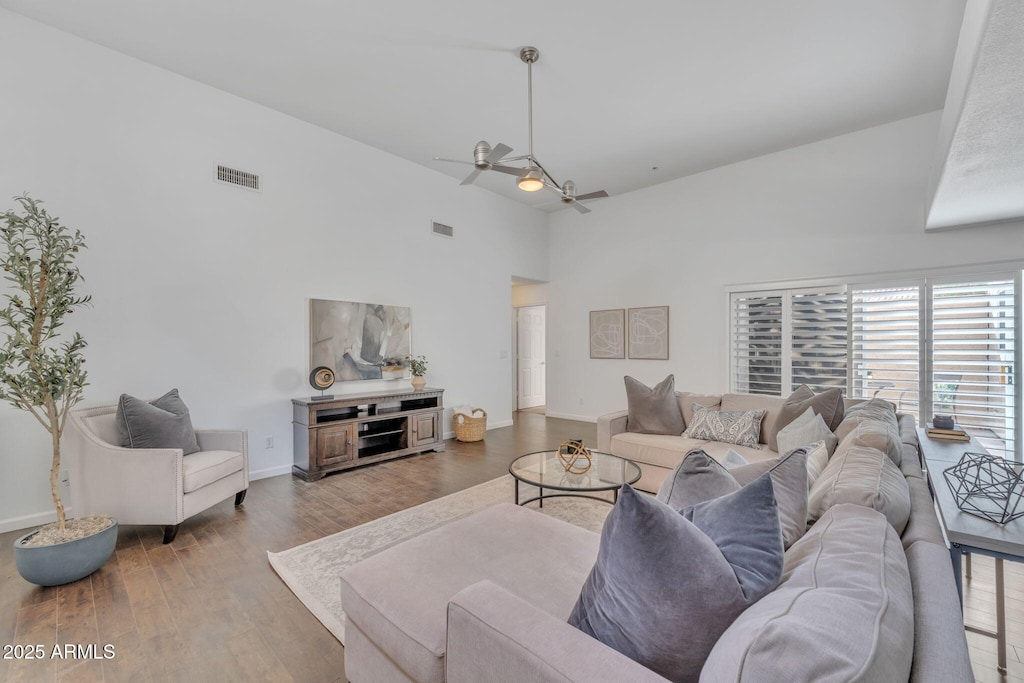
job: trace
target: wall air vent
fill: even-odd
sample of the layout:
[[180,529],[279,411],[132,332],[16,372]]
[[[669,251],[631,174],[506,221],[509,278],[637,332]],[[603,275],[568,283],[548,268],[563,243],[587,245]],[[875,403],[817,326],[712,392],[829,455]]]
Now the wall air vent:
[[255,191],[261,191],[261,177],[256,174],[236,169],[222,165],[216,165],[216,180],[225,183]]
[[454,238],[454,227],[436,222],[432,222],[432,232],[436,235],[448,238]]

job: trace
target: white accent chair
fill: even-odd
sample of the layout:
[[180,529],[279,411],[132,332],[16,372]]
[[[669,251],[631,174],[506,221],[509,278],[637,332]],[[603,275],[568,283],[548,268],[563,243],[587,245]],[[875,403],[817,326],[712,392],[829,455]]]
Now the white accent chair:
[[241,430],[194,430],[201,450],[184,457],[182,449],[134,449],[121,447],[115,418],[116,405],[72,410],[64,438],[63,449],[69,459],[71,499],[74,515],[107,514],[123,524],[164,525],[164,544],[173,541],[182,522],[233,495],[237,506],[242,504],[248,487],[247,431]]

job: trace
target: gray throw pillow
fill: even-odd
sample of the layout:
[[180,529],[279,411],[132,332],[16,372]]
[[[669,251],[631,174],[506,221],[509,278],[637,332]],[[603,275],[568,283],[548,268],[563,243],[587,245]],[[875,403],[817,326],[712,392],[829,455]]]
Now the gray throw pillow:
[[763,475],[768,474],[773,484],[784,545],[787,549],[804,535],[807,526],[808,510],[808,488],[807,451],[801,447],[782,458],[770,459],[727,469],[701,449],[692,449],[663,483],[658,492],[657,499],[678,510],[729,494],[751,483]]
[[185,456],[200,450],[190,418],[188,408],[181,399],[177,389],[173,389],[151,403],[123,393],[120,397],[115,418],[119,431],[122,447],[135,448],[181,448]]
[[750,411],[725,411],[708,409],[692,403],[693,417],[684,434],[688,438],[734,444],[759,449],[760,427],[766,411],[762,409]]
[[837,388],[829,389],[817,394],[806,385],[801,385],[787,399],[783,405],[775,424],[775,433],[768,435],[768,444],[771,449],[779,452],[777,433],[802,414],[808,407],[812,407],[817,414],[821,415],[830,430],[835,431],[844,418],[844,402],[841,389]]
[[836,435],[830,430],[822,417],[814,412],[812,407],[808,407],[803,414],[777,433],[778,453],[784,455],[797,448],[805,447],[819,441],[824,441],[830,454],[835,451],[838,441]]
[[670,374],[662,382],[651,388],[629,376],[624,377],[627,399],[627,407],[628,411],[626,428],[628,432],[653,434],[680,435],[685,429],[681,412],[675,397],[674,382],[674,375]]
[[740,485],[725,467],[710,456],[703,449],[697,448],[690,451],[661,485],[657,494],[657,499],[677,510],[702,502],[725,495],[739,489]]
[[738,615],[777,586],[783,569],[783,550],[772,483],[767,475],[751,484],[722,497],[677,512],[663,503],[623,485],[618,501],[604,524],[597,560],[585,582],[568,623],[672,681],[697,681],[704,663],[713,646]]

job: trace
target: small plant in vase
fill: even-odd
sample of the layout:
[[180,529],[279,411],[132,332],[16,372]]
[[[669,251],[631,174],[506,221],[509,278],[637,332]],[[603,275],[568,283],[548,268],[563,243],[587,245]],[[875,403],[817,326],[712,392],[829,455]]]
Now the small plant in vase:
[[416,357],[408,356],[406,359],[409,365],[410,371],[413,376],[412,385],[415,390],[422,390],[426,383],[424,376],[427,370],[428,360],[422,355]]
[[9,211],[0,215],[0,243],[4,248],[0,261],[11,292],[4,295],[6,306],[0,310],[0,328],[6,335],[0,342],[0,399],[31,414],[50,435],[51,452],[50,489],[58,521],[24,536],[14,542],[14,555],[19,572],[28,581],[42,585],[57,585],[83,578],[100,567],[113,550],[117,528],[109,517],[98,516],[67,521],[59,490],[59,476],[61,465],[61,440],[71,407],[81,400],[86,381],[83,350],[87,342],[77,333],[61,344],[56,341],[66,317],[77,308],[88,304],[92,297],[75,295],[75,287],[82,278],[74,259],[86,245],[80,230],[72,232],[40,207],[42,203],[25,195],[15,198],[23,213]]

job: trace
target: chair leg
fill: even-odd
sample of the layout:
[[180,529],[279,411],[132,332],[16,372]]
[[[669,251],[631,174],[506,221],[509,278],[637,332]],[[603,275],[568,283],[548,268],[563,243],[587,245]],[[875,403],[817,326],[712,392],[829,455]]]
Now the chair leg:
[[163,544],[168,544],[174,541],[179,529],[180,524],[173,525],[165,525],[164,530]]
[[235,506],[240,506],[243,502],[246,496],[247,489],[243,489],[236,494],[235,499]]

